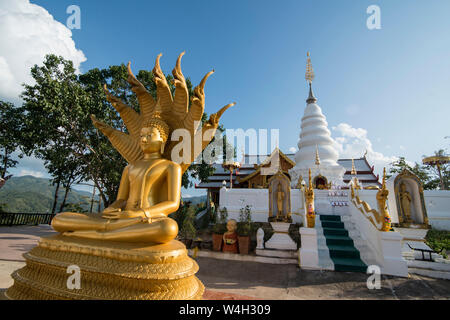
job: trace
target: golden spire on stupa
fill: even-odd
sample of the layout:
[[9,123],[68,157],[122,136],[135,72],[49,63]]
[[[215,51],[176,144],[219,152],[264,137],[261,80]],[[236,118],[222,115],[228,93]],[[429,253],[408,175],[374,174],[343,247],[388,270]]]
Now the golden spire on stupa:
[[309,83],[309,95],[307,100],[306,101],[308,104],[317,102],[317,99],[316,99],[312,90],[312,81],[314,80],[315,76],[312,65],[309,50],[307,53],[307,62],[305,76],[306,81]]
[[307,55],[307,63],[306,68],[305,79],[311,84],[315,77],[312,65],[310,56],[310,52],[308,50]]
[[315,163],[318,167],[320,164],[320,159],[318,151],[318,147],[316,144],[316,154]]

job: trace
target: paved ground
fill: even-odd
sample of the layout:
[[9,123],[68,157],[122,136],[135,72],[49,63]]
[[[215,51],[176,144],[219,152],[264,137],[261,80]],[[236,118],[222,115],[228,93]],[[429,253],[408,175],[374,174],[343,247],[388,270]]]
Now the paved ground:
[[[277,265],[249,262],[221,260],[200,257],[196,259],[199,264],[200,270],[197,275],[207,288],[205,299],[233,300],[238,299],[379,299],[450,299],[450,281],[429,278],[411,274],[409,278],[382,277],[380,290],[368,290],[366,283],[368,275],[359,273],[351,273],[310,271],[302,270],[293,265]],[[26,226],[22,227],[0,227],[0,294],[12,284],[11,273],[24,265],[22,254],[35,246],[40,236],[48,235],[53,232],[49,226]]]

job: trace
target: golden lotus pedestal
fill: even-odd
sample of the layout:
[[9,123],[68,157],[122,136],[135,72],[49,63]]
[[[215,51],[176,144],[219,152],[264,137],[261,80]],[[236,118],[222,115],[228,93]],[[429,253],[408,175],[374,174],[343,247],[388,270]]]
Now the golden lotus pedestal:
[[[104,299],[123,300],[127,299],[136,300],[168,300],[201,299],[204,291],[204,286],[195,275],[199,268],[196,262],[188,256],[186,248],[181,242],[174,240],[166,244],[154,245],[130,243],[88,240],[57,235],[41,238],[39,244],[24,256],[26,260],[26,266],[13,273],[14,285],[7,290],[6,295],[8,299]],[[80,289],[69,289],[68,283],[69,277],[76,276],[70,270],[69,266],[78,266],[80,271]]]

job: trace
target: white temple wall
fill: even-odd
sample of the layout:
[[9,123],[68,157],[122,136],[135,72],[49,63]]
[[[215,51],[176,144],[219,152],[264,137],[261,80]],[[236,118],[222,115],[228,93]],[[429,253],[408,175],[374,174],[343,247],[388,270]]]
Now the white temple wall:
[[450,231],[450,190],[424,190],[424,194],[425,204],[427,211],[429,222],[433,229]]
[[[240,209],[245,207],[247,204],[251,206],[252,221],[257,222],[268,222],[269,212],[269,189],[242,189],[238,188],[234,189],[228,189],[222,188],[220,191],[220,200],[219,207],[222,208],[226,207],[228,212],[228,219],[234,219],[239,220]],[[299,189],[291,189],[291,210],[293,223],[303,223],[304,217],[304,202],[303,195]]]

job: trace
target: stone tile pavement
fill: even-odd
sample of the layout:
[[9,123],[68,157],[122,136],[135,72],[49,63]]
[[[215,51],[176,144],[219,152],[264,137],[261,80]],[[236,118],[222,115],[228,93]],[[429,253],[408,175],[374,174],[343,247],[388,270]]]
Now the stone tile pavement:
[[[197,275],[206,287],[204,299],[223,300],[277,299],[310,299],[314,300],[331,299],[450,299],[450,280],[434,279],[412,274],[407,278],[400,278],[383,276],[380,290],[368,290],[366,283],[368,275],[360,273],[300,270],[296,265],[279,265],[255,262],[222,260],[203,257],[196,257],[200,269]],[[40,237],[54,233],[48,224],[38,226],[0,227],[0,295],[12,284],[11,273],[25,264],[22,254],[34,247]]]

